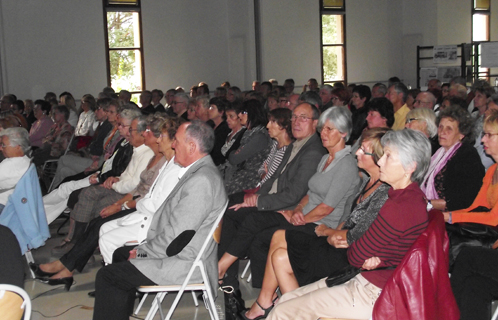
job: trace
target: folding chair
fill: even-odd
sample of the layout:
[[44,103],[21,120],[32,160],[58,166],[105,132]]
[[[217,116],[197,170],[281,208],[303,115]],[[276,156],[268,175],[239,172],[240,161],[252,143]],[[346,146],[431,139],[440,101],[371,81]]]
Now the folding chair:
[[[191,291],[195,299],[194,290],[202,290],[204,303],[209,312],[211,319],[219,320],[216,310],[207,272],[204,263],[201,259],[209,243],[214,240],[213,235],[221,220],[228,204],[228,201],[219,213],[218,216],[213,224],[209,233],[190,269],[185,279],[181,285],[153,286],[142,286],[136,289],[140,292],[145,293],[134,314],[138,313],[146,298],[148,293],[156,293],[156,296],[146,317],[145,320],[152,320],[158,310],[163,320],[165,319],[169,320],[177,306],[185,290]],[[162,311],[161,304],[168,292],[178,292],[178,293],[169,310],[165,318]],[[188,284],[193,274],[197,268],[202,275],[203,283]]]
[[29,320],[31,315],[31,301],[29,296],[24,289],[13,285],[7,284],[0,284],[0,314],[2,315],[2,319],[9,319],[13,320],[21,319],[24,312],[24,320]]

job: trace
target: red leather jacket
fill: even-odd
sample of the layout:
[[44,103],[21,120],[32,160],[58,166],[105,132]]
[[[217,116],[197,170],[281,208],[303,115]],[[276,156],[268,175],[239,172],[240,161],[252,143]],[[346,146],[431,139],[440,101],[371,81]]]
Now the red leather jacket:
[[459,319],[460,313],[453,295],[448,275],[449,257],[448,253],[449,241],[445,229],[443,216],[440,211],[432,210],[429,213],[429,224],[426,230],[419,236],[396,269],[391,279],[387,282],[375,304],[372,317],[375,320],[393,319],[414,320],[424,320]]

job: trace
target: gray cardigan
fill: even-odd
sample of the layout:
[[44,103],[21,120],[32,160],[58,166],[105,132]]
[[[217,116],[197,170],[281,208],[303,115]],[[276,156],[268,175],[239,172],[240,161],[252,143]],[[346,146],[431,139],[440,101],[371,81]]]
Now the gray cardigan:
[[[141,272],[151,280],[160,285],[180,284],[186,276],[201,247],[207,236],[213,223],[227,201],[227,197],[222,179],[210,156],[205,156],[192,165],[183,176],[154,216],[147,236],[146,243],[137,247],[137,257],[130,262]],[[212,289],[217,288],[218,273],[216,244],[212,242],[207,248],[203,257]],[[201,281],[201,274],[197,271],[192,278],[192,283]]]

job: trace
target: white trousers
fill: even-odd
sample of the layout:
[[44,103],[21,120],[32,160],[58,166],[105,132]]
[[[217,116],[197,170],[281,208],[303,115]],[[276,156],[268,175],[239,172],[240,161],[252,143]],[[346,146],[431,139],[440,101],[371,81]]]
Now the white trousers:
[[373,307],[382,290],[368,281],[360,274],[346,283],[330,288],[326,286],[325,278],[316,282],[287,293],[283,295],[278,303],[267,318],[267,320],[284,319],[308,319],[331,318],[354,319],[370,319],[372,315]]
[[66,209],[68,200],[71,193],[76,190],[90,186],[89,177],[76,181],[70,181],[63,184],[49,194],[43,197],[43,201],[48,223],[49,224],[52,222]]
[[131,241],[137,241],[137,244],[143,240],[137,237],[141,223],[136,223],[125,225],[120,225],[122,220],[127,217],[125,217],[107,222],[101,226],[99,236],[99,243],[100,251],[103,257],[104,262],[108,264],[112,263],[112,256],[114,251],[118,248],[123,246],[126,242]]

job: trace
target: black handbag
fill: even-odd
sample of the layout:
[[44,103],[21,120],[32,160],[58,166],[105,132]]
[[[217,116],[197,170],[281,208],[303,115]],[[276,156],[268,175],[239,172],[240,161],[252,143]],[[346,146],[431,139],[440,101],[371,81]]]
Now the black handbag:
[[[450,241],[449,258],[450,272],[452,271],[454,263],[460,251],[465,247],[473,246],[491,248],[492,246],[498,238],[498,227],[474,223],[457,223],[453,224],[446,224],[446,230]],[[486,210],[478,210],[482,212]]]
[[340,285],[350,280],[356,276],[361,273],[372,271],[384,270],[391,269],[395,269],[395,266],[383,267],[370,270],[363,270],[363,269],[348,265],[342,269],[335,271],[326,279],[326,283],[327,287],[331,287],[335,286]]
[[225,312],[225,320],[242,320],[240,313],[246,310],[244,301],[241,296],[240,290],[234,290],[233,287],[226,286],[220,288],[224,292]]
[[353,278],[360,273],[361,273],[361,268],[354,267],[354,266],[349,265],[339,270],[333,272],[326,280],[327,287],[331,287],[342,284],[348,281]]

